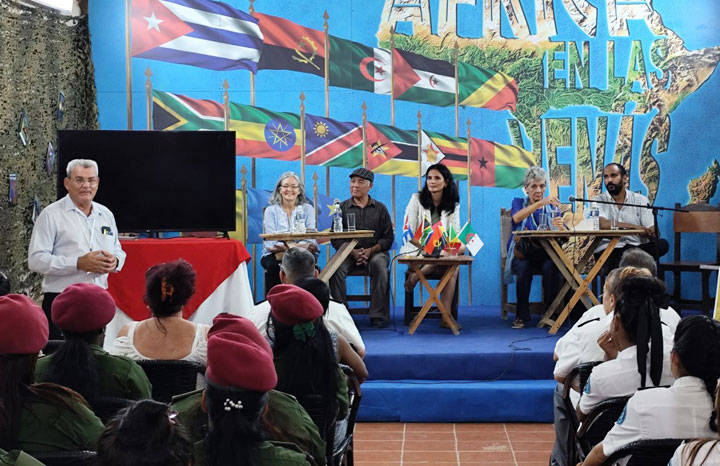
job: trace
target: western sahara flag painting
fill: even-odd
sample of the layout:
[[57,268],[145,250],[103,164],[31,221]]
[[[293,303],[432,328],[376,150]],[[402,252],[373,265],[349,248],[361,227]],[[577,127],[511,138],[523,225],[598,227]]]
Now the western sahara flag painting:
[[[236,132],[236,155],[261,158],[271,158],[288,161],[299,160],[301,137],[299,116],[295,114],[275,112],[257,107],[229,102],[230,115],[229,130]],[[171,93],[153,90],[153,114],[154,130],[224,130],[223,106],[219,103],[211,100],[202,100]]]
[[455,102],[455,74],[454,65],[445,61],[435,60],[413,53],[395,49],[395,61],[401,60],[407,64],[415,79],[413,85],[403,93],[395,95],[396,99],[438,106],[452,106]]
[[261,53],[263,38],[255,18],[224,3],[206,0],[133,0],[131,11],[132,47],[132,56],[136,57],[183,64],[220,71],[241,69],[245,69],[256,72]]

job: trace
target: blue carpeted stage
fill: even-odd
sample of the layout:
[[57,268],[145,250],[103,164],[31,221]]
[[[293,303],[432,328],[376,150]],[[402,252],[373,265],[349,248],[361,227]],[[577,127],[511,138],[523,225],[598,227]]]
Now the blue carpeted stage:
[[553,366],[552,353],[558,337],[568,328],[567,323],[557,335],[549,335],[546,328],[536,329],[537,316],[526,329],[510,329],[510,321],[500,320],[499,307],[487,307],[460,308],[458,321],[464,326],[459,336],[453,336],[449,329],[439,328],[439,319],[425,319],[413,336],[407,333],[408,327],[403,325],[402,307],[397,307],[392,325],[383,330],[371,329],[367,316],[354,316],[367,346],[366,364],[371,375],[363,385],[363,398],[358,419],[364,421],[433,422],[552,422],[552,395],[555,385],[552,375]]

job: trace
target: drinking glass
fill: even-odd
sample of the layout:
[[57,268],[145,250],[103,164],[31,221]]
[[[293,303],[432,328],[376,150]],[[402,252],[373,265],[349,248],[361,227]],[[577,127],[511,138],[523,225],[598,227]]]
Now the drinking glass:
[[559,208],[555,207],[552,207],[550,213],[551,217],[550,221],[550,225],[549,225],[551,230],[558,230],[559,228],[556,224],[557,220],[555,220],[561,217],[561,213]]
[[295,216],[295,226],[294,231],[300,233],[306,233],[306,217],[304,211],[297,209]]
[[355,214],[353,213],[348,213],[347,216],[347,221],[348,231],[355,231],[356,229]]
[[548,230],[548,224],[547,213],[542,211],[539,215],[538,219],[538,230],[543,231],[544,231]]
[[610,229],[613,230],[617,230],[619,229],[618,224],[618,218],[619,212],[615,209],[610,209],[609,215]]

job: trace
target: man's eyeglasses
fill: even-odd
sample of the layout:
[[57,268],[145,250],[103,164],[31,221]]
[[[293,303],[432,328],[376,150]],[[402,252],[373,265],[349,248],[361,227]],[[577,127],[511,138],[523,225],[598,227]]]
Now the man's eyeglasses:
[[94,177],[90,178],[74,177],[76,178],[71,178],[72,182],[77,186],[81,186],[87,183],[91,186],[96,186],[98,183],[98,178]]

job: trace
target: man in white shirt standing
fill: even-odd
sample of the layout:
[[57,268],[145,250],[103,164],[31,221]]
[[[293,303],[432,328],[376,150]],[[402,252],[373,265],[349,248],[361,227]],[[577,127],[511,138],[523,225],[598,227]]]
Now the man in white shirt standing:
[[[612,203],[610,204],[597,204],[600,211],[600,229],[622,228],[646,230],[644,235],[629,235],[621,237],[616,247],[610,255],[603,268],[607,271],[617,268],[624,251],[632,247],[640,248],[655,257],[661,257],[669,251],[669,245],[666,239],[660,238],[655,242],[655,227],[651,208],[632,207],[627,204],[650,206],[649,199],[641,194],[627,190],[628,175],[624,166],[617,163],[611,163],[605,166],[603,173],[603,181],[607,190],[595,197],[596,200]],[[596,259],[611,241],[607,238],[601,241],[595,253]]]
[[31,270],[43,274],[42,289],[44,295],[42,306],[50,323],[50,339],[61,339],[61,333],[52,323],[50,316],[51,305],[56,296],[68,286],[77,283],[91,283],[107,289],[107,274],[121,269],[126,256],[118,240],[118,231],[113,214],[108,208],[93,201],[99,186],[99,170],[96,162],[92,160],[76,159],[68,162],[64,184],[68,194],[45,208],[38,217],[33,230],[28,251],[28,265]]

